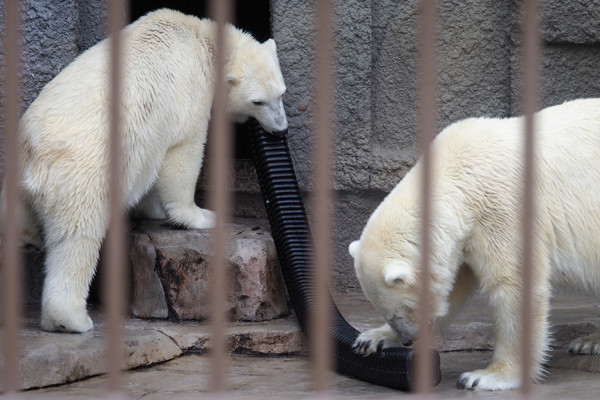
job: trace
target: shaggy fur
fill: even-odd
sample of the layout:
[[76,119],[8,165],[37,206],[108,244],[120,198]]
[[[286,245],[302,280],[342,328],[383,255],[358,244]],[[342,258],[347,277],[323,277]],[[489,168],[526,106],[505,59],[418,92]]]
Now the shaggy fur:
[[[29,216],[34,215],[43,231],[44,243],[47,252],[46,275],[42,298],[42,328],[48,330],[84,332],[94,327],[86,311],[86,299],[108,223],[108,162],[109,101],[108,40],[104,40],[78,57],[48,84],[22,117],[20,128],[20,144],[24,200]],[[193,230],[213,227],[214,219],[212,212],[197,207],[193,201],[196,182],[201,167],[213,99],[215,67],[215,23],[164,9],[146,15],[125,28],[122,33],[123,45],[122,141],[123,151],[122,185],[127,207],[135,206],[152,188],[152,193],[145,205],[151,216],[167,218],[173,223]],[[231,26],[227,26],[226,68],[228,112],[238,122],[253,116],[270,132],[286,130],[287,122],[281,99],[285,89],[273,40],[260,44],[249,35]],[[35,227],[27,226],[25,231],[33,232]]]
[[[433,155],[431,195],[433,200],[431,271],[434,319],[446,319],[459,309],[478,284],[482,293],[487,296],[493,312],[495,345],[493,358],[487,369],[465,372],[459,379],[458,385],[467,389],[494,390],[514,388],[520,385],[520,353],[527,350],[533,356],[535,377],[540,378],[549,342],[548,316],[552,285],[570,286],[578,289],[599,291],[600,285],[600,99],[583,99],[548,108],[536,114],[536,186],[537,216],[535,227],[533,271],[532,348],[520,350],[520,326],[522,290],[522,239],[524,118],[494,119],[468,119],[451,125],[438,135],[431,147]],[[356,341],[357,352],[372,353],[378,346],[387,347],[410,343],[416,332],[418,291],[420,278],[420,196],[422,165],[420,160],[376,210],[370,218],[359,241],[350,244],[350,252],[355,259],[355,269],[363,291],[389,324],[363,333]],[[600,352],[600,335],[591,335],[574,342],[569,349],[574,352]]]

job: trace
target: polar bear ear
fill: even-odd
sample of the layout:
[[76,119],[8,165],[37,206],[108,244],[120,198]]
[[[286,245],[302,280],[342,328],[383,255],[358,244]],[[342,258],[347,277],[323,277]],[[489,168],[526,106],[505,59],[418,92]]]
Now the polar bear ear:
[[276,55],[277,51],[276,47],[276,43],[273,39],[269,39],[263,43],[263,46],[273,53],[272,54]]
[[235,74],[231,73],[227,73],[229,74],[226,74],[226,82],[233,86],[237,85],[239,83],[239,79],[238,78]]
[[354,241],[349,245],[349,249],[348,249],[351,256],[355,259],[356,259],[358,251],[359,245],[359,241],[357,240],[355,241]]
[[385,283],[390,287],[397,287],[406,285],[414,283],[414,277],[413,272],[409,266],[404,262],[394,261],[386,265],[383,272],[384,278]]

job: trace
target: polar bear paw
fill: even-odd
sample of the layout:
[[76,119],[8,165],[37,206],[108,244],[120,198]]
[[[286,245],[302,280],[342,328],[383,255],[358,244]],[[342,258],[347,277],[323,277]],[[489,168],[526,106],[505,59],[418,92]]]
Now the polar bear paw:
[[577,354],[585,354],[596,355],[600,354],[600,331],[593,333],[574,340],[570,343],[568,349],[570,353]]
[[214,212],[195,206],[190,207],[180,208],[168,210],[169,216],[173,223],[183,226],[189,229],[208,229],[214,227],[216,223],[216,215]]
[[484,391],[491,391],[513,389],[519,387],[520,383],[520,379],[517,372],[506,372],[490,371],[486,369],[485,369],[462,373],[457,382],[457,387],[461,389]]
[[206,229],[213,228],[216,224],[216,214],[212,211],[204,209],[197,207],[193,220],[190,226],[193,229]]
[[400,341],[387,324],[378,328],[368,330],[360,334],[355,341],[352,349],[357,353],[365,356],[375,352],[380,351],[386,348],[403,346]]
[[59,307],[53,306],[46,301],[42,306],[42,314],[41,323],[42,329],[48,331],[81,333],[89,331],[93,329],[93,323],[87,312],[85,306],[75,305],[70,306],[63,304]]

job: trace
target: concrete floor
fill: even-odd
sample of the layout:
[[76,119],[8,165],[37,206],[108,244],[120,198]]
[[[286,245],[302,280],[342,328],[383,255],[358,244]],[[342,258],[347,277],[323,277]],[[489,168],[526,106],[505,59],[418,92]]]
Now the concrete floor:
[[[189,354],[198,351],[203,352],[210,348],[207,324],[130,320],[127,324],[128,360],[146,360],[127,364],[133,369],[124,373],[124,391],[131,399],[189,399],[206,395],[211,377],[211,360],[207,355]],[[311,364],[305,354],[305,344],[293,317],[282,320],[258,324],[232,324],[228,330],[233,353],[228,360],[229,391],[222,398],[299,398],[314,395],[311,389]],[[592,371],[600,372],[600,356],[571,356],[564,348],[572,338],[588,333],[600,327],[600,310],[594,297],[561,297],[554,299],[552,318],[554,335],[552,356],[545,381],[535,386],[535,397],[551,399],[575,398],[580,399],[600,399],[600,375]],[[96,331],[86,339],[83,335],[66,335],[41,333],[32,322],[28,326],[29,341],[25,343],[30,354],[28,374],[49,374],[55,363],[72,363],[74,367],[88,371],[89,378],[68,384],[25,391],[26,398],[63,399],[98,398],[106,395],[107,377],[92,372],[95,365],[102,363],[102,324],[100,316],[94,316],[98,320]],[[492,347],[489,312],[481,298],[475,298],[446,333],[444,339],[437,341],[436,347],[440,350],[442,381],[435,391],[438,398],[489,398],[510,399],[518,397],[518,391],[492,392],[473,392],[456,389],[456,381],[461,372],[484,367],[490,361]],[[332,388],[328,395],[341,398],[377,399],[397,396],[405,393],[373,385],[343,376],[331,374]],[[340,310],[357,329],[362,330],[381,324],[381,319],[361,295],[338,295],[334,297]],[[48,361],[51,354],[58,350],[64,353]],[[244,356],[250,347],[253,353],[264,356]],[[75,341],[76,346],[64,352]]]
[[[310,373],[311,365],[306,357],[259,357],[233,356],[228,359],[229,385],[225,398],[302,398],[311,395]],[[209,356],[187,355],[160,365],[128,372],[124,376],[126,393],[130,398],[147,400],[162,399],[176,400],[197,398],[206,394],[209,385],[211,365]],[[447,399],[481,398],[512,399],[518,396],[518,391],[490,392],[470,392],[456,388],[456,380],[461,373],[468,369],[484,367],[492,352],[451,352],[441,353],[442,381],[435,389],[436,397]],[[598,399],[600,391],[600,377],[593,373],[571,370],[550,368],[547,380],[535,386],[534,397],[546,399]],[[107,381],[105,377],[97,377],[68,385],[26,392],[28,398],[41,399],[68,399],[99,398],[104,396]],[[405,393],[374,385],[332,373],[332,388],[329,394],[341,398],[379,399],[396,397]]]

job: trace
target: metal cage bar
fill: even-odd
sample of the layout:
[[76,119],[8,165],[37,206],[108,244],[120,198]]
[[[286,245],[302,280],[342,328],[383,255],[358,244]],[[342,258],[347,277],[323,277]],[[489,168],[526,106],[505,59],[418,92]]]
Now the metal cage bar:
[[436,124],[436,58],[437,0],[424,0],[420,2],[419,37],[419,53],[418,57],[420,74],[419,79],[419,90],[418,97],[419,101],[417,126],[419,143],[422,161],[421,212],[421,250],[422,254],[421,265],[419,303],[418,334],[416,360],[416,383],[415,388],[417,393],[427,393],[431,391],[432,373],[432,361],[430,355],[432,340],[432,334],[429,322],[432,318],[431,311],[431,280],[430,276],[431,266],[430,254],[431,250],[431,231],[430,227],[432,218],[431,173],[431,163],[430,144],[435,136]]
[[523,209],[523,269],[521,343],[521,394],[525,397],[529,397],[533,391],[532,380],[533,382],[532,370],[533,362],[531,352],[527,350],[532,348],[532,283],[536,248],[535,231],[536,215],[535,192],[535,120],[534,115],[537,109],[540,56],[540,7],[539,0],[526,0],[523,7],[523,47],[522,51],[523,59],[523,79],[521,97],[522,110],[525,117],[524,138],[524,144]]
[[3,193],[6,210],[4,214],[3,238],[2,283],[4,351],[4,366],[2,374],[3,391],[9,394],[17,392],[20,388],[20,375],[19,366],[21,318],[23,306],[21,276],[22,256],[20,250],[20,209],[18,143],[18,123],[20,111],[20,84],[19,80],[20,60],[20,0],[6,0],[4,4],[5,8],[4,26],[5,30],[4,40],[5,58],[4,98],[5,102],[4,166],[5,172]]
[[125,14],[124,3],[118,0],[111,0],[108,5],[108,33],[110,37],[109,63],[110,77],[109,87],[111,100],[109,108],[110,120],[110,126],[109,147],[110,151],[109,178],[109,200],[110,204],[109,227],[106,238],[106,246],[103,265],[105,273],[104,277],[103,294],[105,309],[106,326],[105,331],[107,368],[108,372],[108,390],[111,395],[116,395],[123,391],[122,376],[122,370],[125,364],[123,338],[123,327],[125,311],[125,301],[127,261],[126,254],[127,232],[124,197],[122,189],[122,157],[121,122],[122,114],[121,110],[123,81],[122,70],[122,40],[120,32],[125,22]]
[[226,114],[226,100],[225,75],[224,71],[227,54],[227,32],[225,24],[231,20],[232,10],[231,0],[211,0],[210,5],[211,14],[217,25],[215,90],[213,109],[210,163],[213,176],[213,185],[209,200],[211,207],[216,213],[216,225],[213,231],[213,245],[211,303],[211,358],[212,370],[210,386],[210,390],[215,393],[225,392],[226,388],[226,363],[227,355],[226,322],[225,316],[226,308],[225,290],[226,286],[226,256],[228,241],[226,226],[232,215],[231,195],[228,185],[230,174],[232,152],[232,130]]
[[332,64],[333,33],[332,35],[333,5],[332,0],[319,0],[316,9],[316,65],[315,88],[316,106],[315,121],[316,125],[313,152],[315,167],[313,178],[315,185],[313,201],[314,215],[313,219],[314,233],[314,263],[312,281],[316,304],[310,325],[312,332],[310,340],[313,369],[313,389],[318,392],[325,392],[331,386],[333,362],[331,357],[333,344],[329,332],[332,316],[332,310],[329,298],[329,292],[332,256],[331,229],[332,197],[331,186],[332,116],[333,71]]

